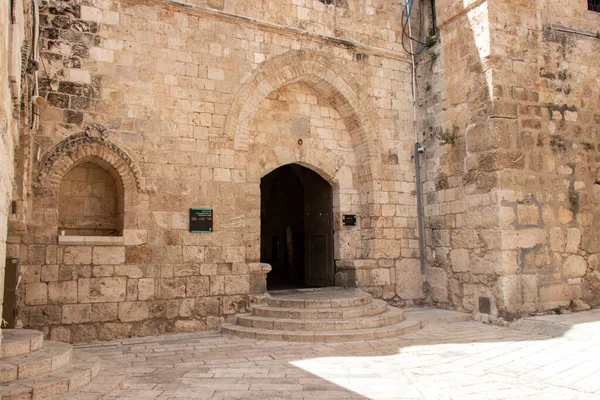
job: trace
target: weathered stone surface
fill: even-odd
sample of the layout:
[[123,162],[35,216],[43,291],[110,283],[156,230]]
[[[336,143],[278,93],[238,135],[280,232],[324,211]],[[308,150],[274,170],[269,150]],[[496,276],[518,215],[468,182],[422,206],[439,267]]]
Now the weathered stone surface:
[[62,308],[62,324],[76,324],[88,322],[92,322],[92,309],[91,304],[75,304],[71,305],[64,305]]
[[581,242],[581,233],[580,229],[576,228],[568,228],[567,231],[567,236],[565,250],[568,253],[577,253]]
[[206,329],[206,324],[201,321],[195,320],[179,320],[174,323],[174,332],[193,332],[202,331]]
[[122,277],[111,277],[109,278],[101,278],[79,279],[78,284],[78,301],[83,303],[88,302],[94,303],[115,302],[124,301],[126,297],[126,278]]
[[451,255],[452,269],[456,272],[464,272],[469,271],[470,267],[470,263],[469,254],[468,250],[464,249],[455,249],[451,251]]
[[[564,297],[599,299],[595,274],[600,245],[596,216],[599,194],[597,88],[592,79],[600,74],[589,37],[546,29],[545,24],[557,24],[595,33],[595,16],[582,4],[545,8],[530,2],[500,2],[464,11],[464,4],[452,0],[437,10],[442,41],[417,56],[418,129],[424,154],[414,153],[410,65],[398,51],[398,9],[390,2],[337,2],[280,0],[265,8],[252,1],[239,8],[220,0],[200,1],[195,9],[174,4],[99,1],[75,6],[63,0],[42,8],[40,94],[51,104],[40,112],[40,129],[31,130],[30,91],[18,89],[32,74],[22,74],[19,54],[26,31],[10,35],[3,48],[0,124],[6,133],[0,141],[0,158],[7,167],[0,177],[0,205],[16,199],[16,210],[7,223],[10,207],[0,207],[0,261],[8,256],[20,259],[23,323],[53,331],[63,320],[70,321],[70,340],[89,340],[188,329],[213,329],[224,317],[247,309],[251,296],[265,293],[267,268],[256,262],[278,253],[272,268],[280,269],[291,251],[302,254],[299,223],[288,221],[289,207],[267,207],[268,214],[283,226],[264,231],[261,179],[283,165],[293,165],[296,189],[307,184],[300,165],[316,172],[333,187],[331,220],[337,285],[359,286],[381,298],[408,306],[429,301],[444,307],[474,312],[477,296],[490,296],[498,315],[510,318],[561,303]],[[213,230],[209,233],[189,232],[189,206],[214,208]],[[427,273],[420,272],[416,189],[423,190]],[[424,32],[432,27],[426,3],[414,28]],[[80,323],[65,306],[87,306]],[[415,183],[415,156],[421,163],[422,187]],[[358,215],[356,227],[342,224],[343,215]],[[34,155],[33,169],[12,167]],[[328,28],[333,15],[339,16],[335,31]],[[74,9],[67,17],[55,12]],[[233,14],[225,18],[214,9]]]
[[563,272],[566,277],[571,278],[575,278],[583,276],[587,270],[587,262],[583,257],[575,255],[571,255],[564,261],[563,266]]
[[125,261],[125,248],[120,246],[95,246],[93,249],[93,255],[92,262],[97,265],[108,264],[123,264]]
[[144,302],[123,302],[118,305],[118,319],[124,322],[128,322],[141,321],[147,319],[149,315],[148,303]]
[[75,303],[77,302],[77,282],[73,281],[63,281],[61,282],[50,282],[48,285],[48,298],[49,302],[54,303],[62,304]]
[[413,300],[422,298],[424,294],[425,275],[421,271],[420,263],[418,259],[403,259],[397,261],[396,276],[396,293],[403,299]]
[[86,246],[82,246],[78,247],[74,246],[70,246],[63,249],[63,263],[68,265],[77,264],[90,264],[92,261],[92,247]]

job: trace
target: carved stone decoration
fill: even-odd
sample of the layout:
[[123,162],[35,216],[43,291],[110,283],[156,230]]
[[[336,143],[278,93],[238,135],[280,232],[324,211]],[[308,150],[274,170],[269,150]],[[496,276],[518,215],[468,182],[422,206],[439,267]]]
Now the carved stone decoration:
[[111,133],[107,128],[99,124],[90,124],[84,132],[71,135],[57,144],[44,156],[39,165],[39,172],[33,186],[40,194],[54,191],[58,186],[62,177],[71,167],[81,160],[91,157],[97,157],[112,166],[119,173],[125,187],[129,180],[139,193],[151,193],[152,189],[144,187],[142,175],[138,166],[128,154],[117,145],[108,140]]

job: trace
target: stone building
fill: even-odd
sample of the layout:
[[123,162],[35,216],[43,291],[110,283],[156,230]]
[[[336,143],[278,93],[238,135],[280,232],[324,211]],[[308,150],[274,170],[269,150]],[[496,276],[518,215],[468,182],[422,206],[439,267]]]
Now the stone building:
[[[2,6],[2,33],[22,31],[3,40],[2,83],[2,123],[0,200],[3,206],[0,252],[18,263],[15,324],[40,329],[53,340],[80,341],[155,334],[167,331],[214,329],[272,289],[332,285],[358,287],[398,306],[429,304],[504,318],[561,307],[600,305],[600,245],[598,228],[600,188],[599,129],[600,76],[598,63],[600,19],[594,1],[443,0],[401,3],[389,0],[191,0],[184,3],[168,0],[52,0],[39,2],[39,13],[17,0]],[[418,190],[423,190],[423,234],[419,235]],[[36,26],[39,30],[39,63],[35,55]],[[420,162],[421,185],[417,185],[416,161]],[[410,8],[411,33],[407,33],[406,14]],[[419,237],[425,239],[421,261]]]

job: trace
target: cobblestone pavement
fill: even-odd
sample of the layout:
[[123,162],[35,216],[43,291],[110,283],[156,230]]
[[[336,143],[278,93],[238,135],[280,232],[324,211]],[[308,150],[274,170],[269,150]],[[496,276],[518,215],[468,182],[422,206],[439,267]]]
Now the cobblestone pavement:
[[541,318],[555,337],[545,336],[525,330],[539,331],[539,324],[520,326],[520,330],[472,322],[426,327],[417,332],[393,339],[343,344],[309,344],[259,341],[229,337],[214,333],[169,335],[142,339],[132,339],[80,346],[102,358],[103,368],[116,374],[126,372],[129,377],[123,388],[111,395],[110,399],[402,399],[600,399],[600,309],[574,314]]

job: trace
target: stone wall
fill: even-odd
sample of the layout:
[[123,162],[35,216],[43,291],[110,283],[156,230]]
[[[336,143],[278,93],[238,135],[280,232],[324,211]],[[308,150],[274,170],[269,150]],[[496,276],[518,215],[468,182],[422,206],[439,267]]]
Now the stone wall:
[[90,236],[121,235],[122,215],[120,208],[122,190],[119,189],[120,182],[116,182],[106,169],[93,162],[87,162],[73,168],[65,175],[60,184],[58,230],[68,235]]
[[[428,279],[430,299],[437,304],[470,311],[485,309],[488,298],[491,315],[509,318],[531,312],[571,306],[581,309],[598,302],[594,217],[598,210],[596,187],[597,151],[598,68],[594,60],[600,43],[595,35],[600,21],[597,13],[588,12],[586,1],[551,3],[546,1],[524,2],[503,0],[462,2],[449,0],[437,2],[441,44],[429,51],[438,53],[441,63],[433,61],[431,71],[425,66],[432,55],[421,55],[420,74],[431,77],[431,85],[421,82],[421,126],[427,149],[426,181],[424,185],[428,228]],[[569,34],[556,25],[563,25],[573,29]]]
[[[41,113],[41,128],[35,139],[41,144],[40,160],[33,163],[33,200],[26,233],[21,238],[23,297],[20,315],[24,325],[41,329],[53,339],[79,341],[151,334],[174,330],[215,329],[222,321],[247,308],[255,296],[264,294],[267,266],[260,264],[260,178],[282,165],[296,163],[314,170],[332,185],[334,201],[336,284],[360,287],[397,304],[414,304],[424,301],[423,281],[418,262],[414,173],[410,62],[396,40],[399,36],[398,5],[388,2],[345,1],[341,7],[327,6],[316,0],[298,2],[200,1],[186,7],[156,0],[145,3],[124,0],[108,2],[56,1],[42,11],[42,54],[48,74],[41,78],[42,93],[51,105]],[[73,167],[98,160],[117,176],[123,188],[123,236],[68,236],[57,241],[61,204],[60,183]],[[189,233],[188,210],[192,207],[211,207],[215,214],[213,233]],[[341,226],[342,214],[358,214],[357,227]]]
[[[31,108],[28,104],[30,97],[25,93],[27,81],[25,71],[22,70],[22,61],[26,56],[30,38],[29,32],[31,12],[28,3],[25,7],[22,1],[14,1],[12,5],[7,2],[0,3],[0,52],[1,56],[0,61],[0,287],[4,289],[5,258],[16,256],[7,251],[9,221],[14,217],[12,201],[15,197],[16,188],[15,181],[15,151],[19,145],[21,129],[26,132],[29,116],[27,112]],[[0,301],[3,297],[4,291],[2,290]]]

